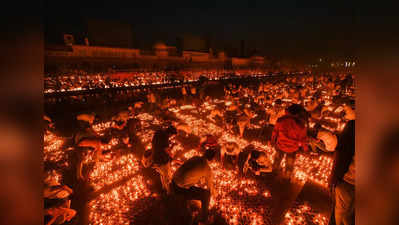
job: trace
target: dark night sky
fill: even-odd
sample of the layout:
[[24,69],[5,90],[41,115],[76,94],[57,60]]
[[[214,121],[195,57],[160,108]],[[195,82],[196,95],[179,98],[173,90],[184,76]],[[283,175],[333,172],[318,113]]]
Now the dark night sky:
[[205,0],[193,2],[189,1],[178,3],[171,3],[171,1],[155,1],[147,0],[140,3],[136,1],[125,1],[106,0],[89,3],[75,2],[71,1],[65,2],[61,5],[56,1],[46,1],[46,18],[45,22],[47,27],[56,27],[60,29],[69,29],[79,31],[80,20],[86,17],[93,18],[114,19],[132,24],[135,38],[140,45],[147,46],[158,40],[163,40],[173,45],[178,34],[189,33],[201,35],[209,35],[218,49],[229,45],[239,49],[239,40],[246,40],[249,48],[257,48],[263,54],[269,56],[280,56],[302,58],[325,56],[345,56],[354,54],[353,40],[354,26],[354,4],[349,1],[317,1],[311,0],[291,1],[246,1],[224,0],[215,1]]

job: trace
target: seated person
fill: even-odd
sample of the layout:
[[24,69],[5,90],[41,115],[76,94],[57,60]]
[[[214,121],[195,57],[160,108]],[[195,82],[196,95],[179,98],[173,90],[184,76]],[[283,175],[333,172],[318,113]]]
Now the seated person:
[[337,147],[338,141],[337,136],[333,133],[332,132],[325,129],[319,124],[317,124],[314,129],[312,137],[310,139],[310,144],[311,148],[314,153],[318,149],[324,152],[331,152],[335,151],[336,145]]
[[267,173],[272,171],[272,164],[270,160],[267,156],[265,152],[257,150],[253,145],[248,145],[239,155],[239,171],[241,175],[244,175],[251,171],[256,175],[260,175],[262,173]]
[[133,117],[134,113],[133,107],[129,106],[128,110],[125,110],[120,112],[116,115],[112,117],[112,122],[113,120],[112,127],[117,129],[120,130],[124,129],[127,123],[127,121]]
[[338,140],[336,135],[329,131],[324,129],[321,130],[317,132],[317,139],[321,141],[318,143],[322,144],[322,146],[318,146],[320,150],[327,152],[334,152],[337,145]]

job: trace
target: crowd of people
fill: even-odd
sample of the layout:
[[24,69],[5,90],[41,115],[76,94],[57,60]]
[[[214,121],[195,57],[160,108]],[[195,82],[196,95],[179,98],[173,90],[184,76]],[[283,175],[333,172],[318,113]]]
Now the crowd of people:
[[[145,99],[134,102],[128,107],[109,118],[103,118],[94,112],[76,115],[76,119],[80,125],[79,131],[73,136],[72,145],[89,151],[95,162],[112,159],[118,152],[109,149],[133,149],[138,145],[137,134],[140,124],[139,115],[145,111],[162,118],[161,125],[155,129],[150,142],[140,156],[143,168],[152,168],[159,173],[164,195],[172,195],[179,196],[186,200],[201,200],[201,212],[198,218],[199,223],[210,223],[212,219],[208,214],[211,197],[215,195],[213,170],[211,164],[214,160],[220,162],[226,170],[238,170],[241,176],[255,175],[259,176],[263,173],[274,173],[281,177],[295,181],[295,162],[298,153],[313,154],[324,152],[335,154],[332,172],[327,182],[335,197],[335,210],[334,219],[337,225],[352,224],[354,209],[354,127],[355,115],[354,92],[355,88],[354,75],[348,74],[339,74],[317,75],[290,76],[278,80],[246,84],[232,83],[224,83],[224,95],[222,100],[215,99],[206,93],[205,88],[187,85],[180,87],[182,93],[177,97],[169,97],[163,98],[153,90],[145,94]],[[273,148],[275,153],[271,156],[268,152],[254,145],[243,146],[233,140],[221,142],[221,137],[213,134],[206,134],[200,137],[199,143],[196,147],[200,153],[183,162],[174,170],[172,164],[174,157],[172,153],[178,135],[185,137],[196,134],[194,125],[176,121],[171,114],[172,108],[189,106],[198,111],[201,117],[221,126],[225,131],[242,139],[258,138],[264,145]],[[47,90],[71,90],[75,88],[91,88],[135,85],[145,83],[166,82],[166,73],[149,74],[139,73],[129,80],[112,80],[104,75],[91,77],[49,79]],[[51,224],[58,218],[63,222],[71,220],[77,212],[70,208],[69,195],[73,194],[73,190],[59,182],[59,177],[52,174],[46,182],[45,197],[48,203],[52,199],[58,199],[57,203],[47,208],[45,213],[53,217],[47,224]],[[111,129],[109,137],[98,135],[100,124],[105,121],[110,121],[107,128]],[[85,161],[80,160],[76,166],[77,179],[85,180],[83,169]],[[48,124],[47,130],[55,130],[54,125],[50,118],[46,117]],[[259,129],[257,137],[250,137],[249,129]],[[201,108],[210,108],[205,114]]]

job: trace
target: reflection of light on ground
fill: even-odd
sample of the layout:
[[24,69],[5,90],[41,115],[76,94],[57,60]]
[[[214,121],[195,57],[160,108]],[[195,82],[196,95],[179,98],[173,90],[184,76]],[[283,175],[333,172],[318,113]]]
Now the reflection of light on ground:
[[269,197],[269,194],[264,198],[265,193],[270,193],[267,189],[259,190],[255,180],[243,178],[240,178],[237,171],[232,171],[224,169],[219,163],[215,162],[210,165],[213,170],[215,178],[215,196],[212,196],[210,207],[216,209],[226,220],[230,224],[265,224],[264,212],[266,209],[265,205],[260,204],[255,208],[251,207],[254,203],[243,199],[245,199],[244,195],[255,196],[261,200]]
[[[46,131],[44,135],[44,146],[43,150],[44,156],[44,161],[57,162],[55,163],[64,161],[66,158],[65,149],[61,148],[64,144],[64,139],[55,135],[55,134],[49,131]],[[69,165],[68,164],[65,160],[64,166],[65,166]]]
[[284,219],[284,224],[289,225],[305,225],[310,223],[308,223],[310,220],[313,224],[318,225],[327,225],[328,223],[328,218],[325,216],[321,214],[314,211],[310,206],[306,204],[301,204],[303,205],[297,205],[292,208],[285,214]]
[[295,163],[295,172],[296,178],[299,178],[299,180],[307,180],[320,185],[325,188],[329,187],[328,186],[328,180],[331,173],[332,168],[333,164],[333,159],[329,156],[322,155],[313,157],[311,156],[306,156],[302,154],[298,154]]

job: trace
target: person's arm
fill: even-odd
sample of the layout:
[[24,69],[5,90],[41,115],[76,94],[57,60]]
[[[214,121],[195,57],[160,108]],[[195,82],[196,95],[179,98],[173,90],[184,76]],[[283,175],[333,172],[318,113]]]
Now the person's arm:
[[224,159],[224,157],[226,150],[224,145],[221,149],[220,153],[221,155],[221,161],[225,160]]
[[249,165],[249,161],[251,153],[250,155],[249,153],[243,167],[243,172],[244,174],[248,171]]
[[307,135],[307,131],[306,127],[303,128],[298,131],[298,137],[300,145],[303,149],[305,152],[309,151],[308,144],[309,144],[309,140]]

